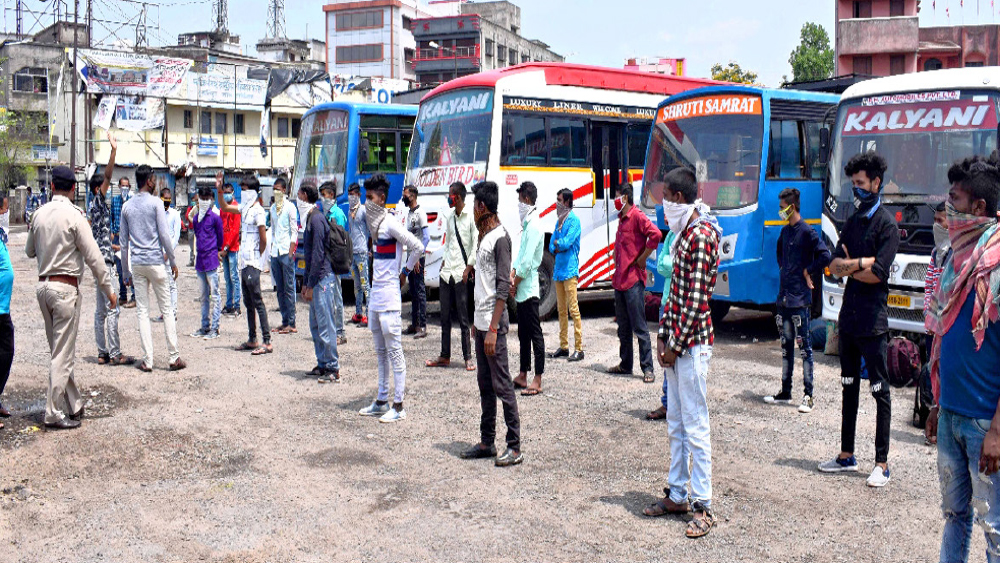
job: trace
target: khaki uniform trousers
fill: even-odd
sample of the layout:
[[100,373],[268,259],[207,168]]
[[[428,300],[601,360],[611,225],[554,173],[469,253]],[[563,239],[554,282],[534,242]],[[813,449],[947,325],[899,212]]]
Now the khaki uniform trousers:
[[560,349],[568,350],[568,325],[569,317],[573,318],[575,343],[575,351],[583,351],[582,321],[577,298],[577,288],[578,278],[574,277],[563,281],[555,281],[555,285],[560,332]]
[[36,294],[44,321],[46,335],[50,350],[49,388],[46,406],[45,423],[52,424],[79,413],[85,404],[74,377],[76,343],[81,307],[81,300],[78,288],[63,283],[50,281],[37,284]]

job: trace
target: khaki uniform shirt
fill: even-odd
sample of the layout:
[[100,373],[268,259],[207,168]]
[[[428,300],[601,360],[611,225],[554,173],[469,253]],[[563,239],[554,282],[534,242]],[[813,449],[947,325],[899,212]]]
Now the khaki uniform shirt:
[[37,258],[39,277],[62,275],[82,278],[85,263],[94,274],[97,284],[107,296],[114,291],[104,258],[93,236],[91,228],[82,209],[72,204],[68,198],[58,195],[40,208],[34,214],[24,250],[29,258]]

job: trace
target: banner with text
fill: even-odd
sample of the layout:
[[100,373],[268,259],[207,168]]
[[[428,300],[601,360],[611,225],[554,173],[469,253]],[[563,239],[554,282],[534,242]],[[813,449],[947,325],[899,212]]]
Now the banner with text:
[[265,102],[267,87],[266,81],[241,78],[235,79],[224,74],[207,74],[189,73],[186,78],[183,92],[180,97],[192,105],[198,105],[206,107],[246,110],[261,110]]
[[982,101],[971,99],[913,104],[897,104],[886,106],[854,106],[847,109],[842,129],[843,136],[851,136],[881,134],[892,134],[970,130],[996,130],[998,123],[997,112],[993,102],[985,96]]
[[153,57],[133,53],[80,50],[78,55],[82,60],[80,67],[80,73],[86,84],[88,93],[100,93],[162,97],[172,96],[178,91],[192,65],[191,60],[160,57]]
[[704,117],[724,115],[762,115],[761,98],[757,96],[734,94],[724,94],[697,98],[681,101],[667,105],[661,108],[657,115],[657,123],[661,123],[699,117]]
[[165,105],[164,99],[138,96],[118,96],[115,111],[115,122],[118,128],[128,131],[141,131],[160,128],[164,127]]

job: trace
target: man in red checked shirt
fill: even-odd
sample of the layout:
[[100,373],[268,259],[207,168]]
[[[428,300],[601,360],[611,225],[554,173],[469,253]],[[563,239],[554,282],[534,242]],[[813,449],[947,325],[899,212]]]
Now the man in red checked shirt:
[[647,517],[694,511],[686,530],[687,537],[695,538],[707,535],[716,522],[711,512],[711,443],[706,380],[714,339],[709,302],[715,287],[719,258],[719,240],[721,231],[715,218],[709,215],[707,206],[697,201],[698,186],[694,172],[686,168],[678,168],[667,174],[663,200],[664,215],[672,232],[678,233],[669,298],[661,318],[657,342],[657,355],[667,381],[667,417],[671,454],[667,496],[644,510]]
[[613,279],[616,319],[618,326],[617,334],[620,347],[620,364],[608,369],[609,374],[631,375],[634,361],[632,339],[634,334],[639,343],[640,365],[645,383],[655,382],[652,350],[645,315],[646,260],[657,247],[662,237],[659,231],[645,214],[634,205],[633,185],[626,183],[619,188],[618,195],[614,202],[619,215],[619,223],[616,235],[614,254],[615,270]]

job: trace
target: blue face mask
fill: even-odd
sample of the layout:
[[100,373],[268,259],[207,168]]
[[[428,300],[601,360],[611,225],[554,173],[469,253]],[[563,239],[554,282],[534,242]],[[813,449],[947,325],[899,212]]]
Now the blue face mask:
[[224,199],[227,203],[231,203],[235,200],[233,194],[226,193],[228,194],[224,194]]
[[860,202],[862,206],[866,206],[874,204],[879,198],[879,194],[870,192],[857,187],[853,187],[853,191],[855,196]]

